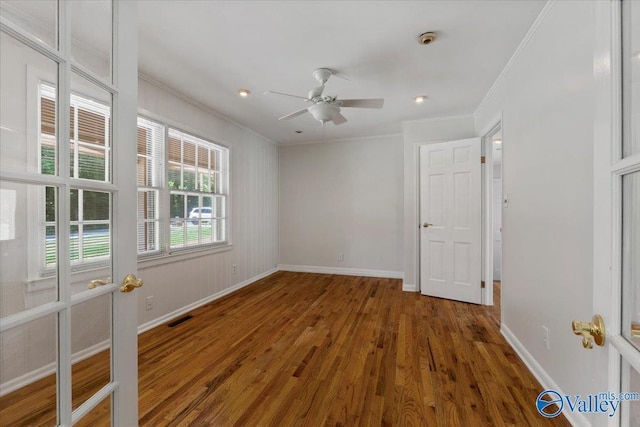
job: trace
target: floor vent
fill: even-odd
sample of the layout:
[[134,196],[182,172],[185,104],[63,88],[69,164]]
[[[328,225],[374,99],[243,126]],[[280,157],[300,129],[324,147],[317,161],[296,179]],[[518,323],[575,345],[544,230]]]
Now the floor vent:
[[168,322],[168,327],[172,328],[186,321],[190,320],[193,316],[191,315],[186,315],[176,320],[169,323]]

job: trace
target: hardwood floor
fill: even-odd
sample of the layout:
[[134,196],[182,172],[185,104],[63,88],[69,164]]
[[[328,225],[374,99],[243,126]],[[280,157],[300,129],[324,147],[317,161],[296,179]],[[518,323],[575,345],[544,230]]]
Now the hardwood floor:
[[[164,325],[141,335],[139,339],[139,391],[140,425],[145,426],[448,426],[569,426],[566,418],[544,419],[536,412],[535,401],[541,387],[499,333],[499,306],[489,307],[460,303],[403,292],[399,280],[299,273],[279,272],[250,286],[191,312],[192,318],[171,328]],[[36,391],[56,385],[46,379],[0,399],[0,419],[3,425],[41,425],[55,420],[55,414],[29,410],[35,403],[29,401]],[[94,380],[102,374],[94,369],[99,355],[78,365],[78,372],[90,372]],[[108,407],[91,418],[82,419],[84,425],[107,425]]]

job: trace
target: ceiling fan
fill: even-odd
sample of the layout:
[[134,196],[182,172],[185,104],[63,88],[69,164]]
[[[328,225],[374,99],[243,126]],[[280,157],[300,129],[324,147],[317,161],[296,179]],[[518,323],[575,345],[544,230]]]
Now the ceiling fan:
[[336,126],[348,121],[340,112],[342,107],[355,108],[370,108],[379,109],[383,107],[384,99],[347,99],[341,100],[334,96],[323,96],[325,85],[329,78],[335,74],[331,69],[325,68],[319,68],[313,71],[312,76],[322,85],[311,90],[306,97],[271,91],[266,91],[266,93],[288,96],[302,99],[313,104],[310,106],[279,118],[279,120],[289,120],[308,112],[317,120],[323,124],[331,120]]

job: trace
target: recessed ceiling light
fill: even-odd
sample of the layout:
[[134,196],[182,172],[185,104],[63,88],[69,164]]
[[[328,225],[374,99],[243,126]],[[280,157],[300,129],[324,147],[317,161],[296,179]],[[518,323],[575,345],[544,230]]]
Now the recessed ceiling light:
[[416,96],[415,98],[414,96],[414,101],[418,104],[420,104],[424,102],[427,98],[426,96]]
[[426,32],[418,36],[418,40],[419,44],[423,45],[427,45],[430,44],[435,41],[437,37],[435,32]]
[[503,141],[499,138],[497,138],[492,141],[497,144],[501,144],[502,142]]
[[251,92],[247,89],[240,89],[236,92],[242,97],[247,97],[249,96]]

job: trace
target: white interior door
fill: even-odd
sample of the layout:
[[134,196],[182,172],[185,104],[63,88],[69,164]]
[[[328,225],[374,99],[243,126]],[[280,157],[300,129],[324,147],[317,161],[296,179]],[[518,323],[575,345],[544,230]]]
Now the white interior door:
[[420,146],[420,288],[422,294],[480,304],[481,300],[481,144],[480,137]]
[[9,425],[137,425],[137,319],[135,295],[121,290],[125,275],[136,272],[136,185],[136,138],[137,66],[135,2],[87,1],[50,1],[30,2],[1,0],[0,5],[0,133],[0,393],[2,423]]

